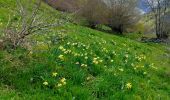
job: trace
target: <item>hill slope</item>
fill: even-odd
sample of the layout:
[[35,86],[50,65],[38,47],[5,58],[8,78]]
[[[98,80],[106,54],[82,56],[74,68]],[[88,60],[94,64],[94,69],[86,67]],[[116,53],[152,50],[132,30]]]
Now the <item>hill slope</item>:
[[[79,100],[108,99],[115,100],[144,100],[149,99],[154,100],[161,99],[166,100],[170,99],[170,90],[169,69],[167,68],[170,64],[168,59],[164,57],[168,54],[163,50],[163,46],[157,45],[159,46],[154,47],[125,38],[101,32],[69,23],[66,23],[62,26],[54,28],[52,31],[45,34],[38,34],[28,37],[32,41],[38,41],[33,46],[28,49],[19,48],[13,51],[0,51],[0,99],[33,99],[53,99],[70,100],[74,99]],[[12,0],[1,0],[0,3],[0,23],[1,23],[0,27],[1,33],[7,22],[9,14],[13,15],[16,12],[11,8],[15,7],[15,2]],[[49,11],[53,11],[60,15],[58,12],[43,4],[42,9],[46,14],[50,14]],[[14,19],[16,16],[12,16]]]

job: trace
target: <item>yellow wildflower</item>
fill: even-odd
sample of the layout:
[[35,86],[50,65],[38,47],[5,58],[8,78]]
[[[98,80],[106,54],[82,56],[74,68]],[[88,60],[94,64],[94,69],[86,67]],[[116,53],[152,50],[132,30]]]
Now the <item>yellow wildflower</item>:
[[88,82],[91,78],[92,77],[87,77],[86,79]]
[[62,50],[65,48],[63,46],[59,46],[59,49]]
[[132,84],[131,83],[127,83],[126,86],[127,89],[131,89],[132,88]]
[[85,58],[86,59],[88,59],[87,55]]
[[124,56],[127,58],[130,56],[127,54]]
[[100,63],[104,62],[102,61],[104,60],[99,60]]
[[63,85],[60,83],[56,86],[61,87]]
[[55,77],[59,74],[57,72],[53,72],[52,75],[54,77]]
[[99,62],[97,61],[93,61],[93,63],[97,65]]
[[64,79],[63,77],[60,81],[63,83],[66,81],[65,77]]
[[119,71],[123,72],[125,70],[123,68],[119,68]]
[[77,62],[74,64],[78,65],[81,63]]
[[63,55],[59,55],[58,57],[60,60],[64,60],[64,56]]
[[63,85],[66,85],[66,82],[63,82]]
[[48,82],[46,81],[42,83],[44,84],[43,85],[47,86],[48,84]]
[[144,75],[148,74],[146,73],[148,72],[143,72]]

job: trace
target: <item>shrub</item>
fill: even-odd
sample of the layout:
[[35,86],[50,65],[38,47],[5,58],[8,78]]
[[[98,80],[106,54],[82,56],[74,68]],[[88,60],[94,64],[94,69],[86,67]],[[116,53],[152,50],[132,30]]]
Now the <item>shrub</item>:
[[136,10],[137,0],[109,0],[110,3],[108,5],[108,12],[109,12],[107,20],[108,20],[108,24],[107,24],[112,30],[113,31],[117,33],[121,33],[121,34],[126,31],[127,28],[131,25],[137,22],[138,22],[139,18],[138,14],[139,15],[137,8]]
[[85,18],[85,19],[87,22],[88,26],[92,28],[93,29],[95,28],[97,24],[105,24],[107,20],[106,18],[107,12],[106,13],[107,9],[107,5],[101,0],[87,0],[83,7],[81,8],[77,14],[77,16],[79,16]]
[[[10,18],[12,17],[9,14],[9,18],[7,26],[5,30],[4,40],[6,47],[8,47],[14,49],[18,46],[19,46],[25,41],[26,37],[27,37],[33,34],[44,31],[44,32],[50,28],[59,25],[59,22],[54,20],[47,22],[48,21],[46,20],[50,18],[48,17],[47,19],[43,17],[38,15],[41,5],[42,1],[40,0],[35,1],[37,2],[31,1],[31,2],[28,0],[28,2],[25,2],[29,4],[28,6],[24,6],[24,3],[19,0],[16,1],[18,9],[18,13],[19,13],[15,18],[15,20]],[[31,7],[33,9],[30,9],[30,5]]]

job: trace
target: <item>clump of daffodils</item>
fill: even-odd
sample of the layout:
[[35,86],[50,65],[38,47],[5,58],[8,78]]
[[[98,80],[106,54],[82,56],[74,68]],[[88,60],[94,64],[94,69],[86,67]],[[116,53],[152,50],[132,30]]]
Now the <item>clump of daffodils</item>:
[[143,64],[143,66],[141,65],[136,65],[134,66],[135,65],[131,66],[134,67],[134,70],[141,69],[145,67]]
[[60,47],[58,49],[64,52],[67,50],[62,46],[58,46]]
[[115,56],[116,56],[116,52],[114,51],[111,53]]
[[99,59],[95,58],[93,59],[93,63],[97,65],[98,64],[99,64],[98,60]]
[[87,67],[87,64],[81,64],[81,67]]
[[70,45],[75,46],[79,45],[77,44],[79,43],[73,43]]
[[126,86],[127,89],[131,89],[132,87],[132,83],[127,83]]
[[80,54],[73,52],[73,56],[75,57],[79,57],[80,55]]
[[62,85],[63,84],[59,83],[58,82],[57,87],[61,87]]
[[97,58],[93,58],[93,63],[96,65],[103,62],[103,60],[100,60],[98,56]]
[[63,83],[66,81],[65,77],[64,79],[63,77],[60,81]]
[[155,67],[153,63],[149,65],[151,66],[150,67],[154,69],[157,69],[157,67]]
[[146,56],[145,55],[142,55],[134,57],[139,61],[141,62],[141,61],[146,59]]
[[66,80],[67,79],[64,78],[60,79],[60,81],[57,85],[57,87],[62,87],[60,86],[66,85]]

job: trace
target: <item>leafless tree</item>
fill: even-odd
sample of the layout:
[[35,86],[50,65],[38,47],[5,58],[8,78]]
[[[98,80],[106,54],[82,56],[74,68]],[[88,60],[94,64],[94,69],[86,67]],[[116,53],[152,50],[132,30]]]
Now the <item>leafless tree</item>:
[[42,0],[44,1],[54,8],[61,11],[72,12],[73,12],[81,8],[82,6],[86,1],[87,0]]
[[102,24],[106,23],[107,19],[106,20],[107,10],[107,5],[101,0],[86,0],[86,1],[82,7],[77,14],[80,18],[80,16],[84,18],[86,18],[84,19],[88,22],[88,26],[92,28],[93,29],[95,28],[97,24]]
[[137,7],[137,0],[108,0],[108,4],[109,10],[108,8],[109,12],[109,15],[107,19],[108,19],[108,25],[113,31],[117,33],[121,33],[122,34],[128,26],[129,26],[135,23],[139,20],[139,15],[138,17],[139,13]]
[[164,29],[165,27],[165,22],[164,24],[165,20],[164,22],[165,19],[164,18],[166,15],[168,9],[167,9],[170,2],[170,0],[143,0],[143,1],[147,6],[151,12],[153,16],[155,23],[155,30],[157,38],[161,39],[164,38],[168,38],[167,31],[166,33]]
[[[46,21],[50,19],[51,20],[50,18],[44,18],[43,15],[39,15],[40,8],[41,6],[42,0],[36,0],[35,2],[30,0],[28,0],[29,2],[29,4],[25,4],[25,6],[21,0],[16,0],[17,6],[19,10],[19,16],[18,26],[17,24],[12,22],[11,18],[9,15],[9,20],[5,30],[4,42],[11,46],[11,48],[15,49],[17,46],[21,45],[24,40],[27,36],[31,35],[39,31],[43,31],[47,30],[52,27],[60,25],[60,23],[59,22],[54,20],[52,21]],[[31,10],[29,9],[32,8]]]

